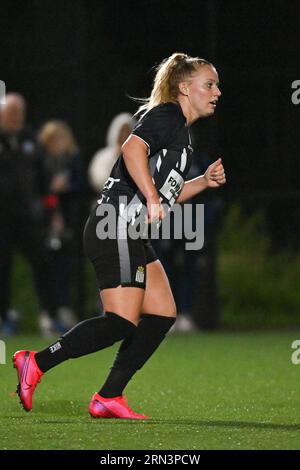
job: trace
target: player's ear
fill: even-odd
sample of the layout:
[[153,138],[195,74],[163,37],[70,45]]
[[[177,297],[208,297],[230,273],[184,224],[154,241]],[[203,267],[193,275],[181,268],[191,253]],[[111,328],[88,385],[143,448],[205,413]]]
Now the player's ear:
[[188,96],[189,92],[188,86],[187,82],[181,82],[181,84],[180,82],[178,86],[179,88],[179,92],[184,95],[187,96]]

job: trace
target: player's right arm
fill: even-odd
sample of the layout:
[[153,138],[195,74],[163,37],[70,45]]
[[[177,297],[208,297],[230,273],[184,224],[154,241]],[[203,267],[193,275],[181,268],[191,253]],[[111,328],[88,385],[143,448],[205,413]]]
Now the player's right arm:
[[163,208],[160,202],[158,194],[149,171],[149,165],[148,148],[145,142],[135,135],[130,135],[122,147],[122,153],[125,164],[130,175],[139,189],[146,198],[147,204],[149,223],[151,223],[163,219],[165,215]]

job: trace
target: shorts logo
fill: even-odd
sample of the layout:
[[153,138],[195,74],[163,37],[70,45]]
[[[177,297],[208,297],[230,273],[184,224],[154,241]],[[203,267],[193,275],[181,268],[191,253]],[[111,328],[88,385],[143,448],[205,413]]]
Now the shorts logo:
[[144,281],[145,272],[145,268],[142,266],[138,266],[136,273],[135,281],[139,283],[143,283]]

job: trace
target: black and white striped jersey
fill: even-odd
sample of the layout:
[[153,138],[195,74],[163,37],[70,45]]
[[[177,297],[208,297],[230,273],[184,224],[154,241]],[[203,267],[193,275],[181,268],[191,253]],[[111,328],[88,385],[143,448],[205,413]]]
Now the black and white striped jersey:
[[[152,177],[162,203],[166,203],[170,207],[175,203],[181,191],[187,174],[191,166],[193,149],[189,129],[186,124],[186,119],[179,104],[170,102],[161,104],[153,108],[140,118],[133,130],[132,134],[142,139],[148,147],[149,163]],[[120,196],[126,197],[128,208],[132,207],[136,209],[145,203],[145,199],[128,172],[122,156],[121,155],[112,170],[111,174],[106,183],[102,192],[103,199],[107,202],[110,200],[116,201],[120,200]],[[126,213],[133,214],[132,209]]]

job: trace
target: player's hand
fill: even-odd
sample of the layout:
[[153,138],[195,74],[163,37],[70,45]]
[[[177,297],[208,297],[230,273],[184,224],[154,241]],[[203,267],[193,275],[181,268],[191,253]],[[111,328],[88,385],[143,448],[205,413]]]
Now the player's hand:
[[155,223],[159,223],[166,215],[163,207],[159,199],[158,195],[156,195],[152,197],[147,199],[148,222],[150,224]]
[[220,158],[217,160],[208,167],[204,175],[205,178],[207,182],[207,187],[210,188],[217,188],[225,184],[226,182],[226,177],[224,168],[222,163],[222,159]]

